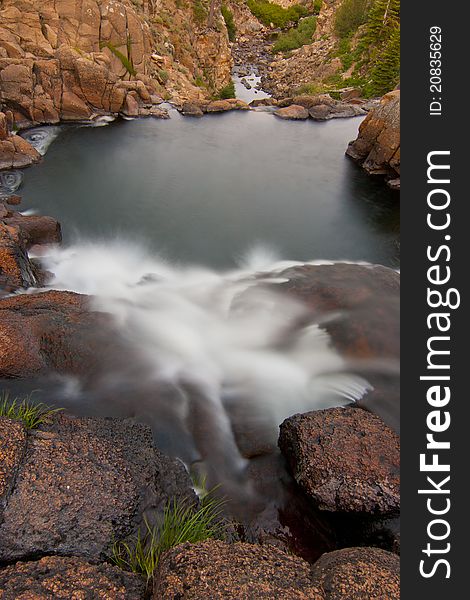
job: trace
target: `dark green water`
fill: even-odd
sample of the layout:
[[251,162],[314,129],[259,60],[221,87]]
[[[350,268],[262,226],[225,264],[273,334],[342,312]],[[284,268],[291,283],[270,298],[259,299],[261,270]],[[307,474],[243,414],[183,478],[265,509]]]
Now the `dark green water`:
[[167,258],[185,263],[197,263],[219,268],[231,266],[253,246],[262,245],[274,250],[277,258],[298,260],[327,259],[362,260],[394,266],[399,262],[399,216],[397,199],[380,180],[371,178],[343,155],[348,142],[356,137],[360,119],[337,120],[325,123],[281,121],[269,113],[253,112],[209,116],[199,120],[184,118],[174,111],[170,120],[151,120],[121,121],[102,128],[66,127],[50,148],[42,164],[24,172],[23,209],[33,208],[42,214],[54,216],[61,222],[66,243],[81,238],[93,239],[121,236],[143,242]]

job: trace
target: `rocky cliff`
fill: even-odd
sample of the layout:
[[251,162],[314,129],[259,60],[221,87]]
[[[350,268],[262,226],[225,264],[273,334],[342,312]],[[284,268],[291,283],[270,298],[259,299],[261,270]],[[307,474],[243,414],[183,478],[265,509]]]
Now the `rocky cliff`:
[[66,120],[90,119],[94,114],[122,112],[134,116],[166,97],[178,101],[212,95],[230,81],[231,59],[226,29],[217,16],[209,28],[207,12],[197,15],[191,8],[192,4],[183,0],[138,1],[118,0],[4,0],[0,4],[0,107],[11,109],[18,127],[39,123],[55,123]]
[[360,126],[358,138],[349,144],[346,154],[358,162],[369,173],[375,175],[383,175],[387,178],[389,186],[395,189],[400,188],[400,91],[396,90],[384,96],[379,104],[375,109],[371,110]]

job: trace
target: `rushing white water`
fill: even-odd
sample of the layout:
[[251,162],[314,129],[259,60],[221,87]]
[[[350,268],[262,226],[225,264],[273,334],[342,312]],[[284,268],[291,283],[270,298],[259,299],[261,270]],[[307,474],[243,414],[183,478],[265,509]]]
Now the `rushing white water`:
[[46,126],[44,127],[37,127],[25,131],[20,135],[25,139],[43,156],[45,155],[49,147],[58,136],[61,130],[60,126]]
[[368,387],[366,381],[346,373],[344,361],[330,346],[328,336],[314,323],[309,322],[303,305],[274,291],[275,285],[260,285],[261,278],[253,269],[266,271],[266,260],[270,260],[270,252],[253,251],[240,269],[221,273],[206,268],[175,266],[152,256],[141,247],[120,240],[110,243],[81,243],[68,248],[57,248],[44,260],[46,268],[55,274],[49,286],[55,289],[71,290],[92,295],[94,308],[112,314],[120,333],[130,347],[128,361],[139,363],[139,377],[135,379],[135,369],[112,374],[99,385],[130,389],[133,403],[138,397],[137,388],[144,386],[146,390],[166,390],[165,395],[146,392],[145,410],[159,416],[163,405],[177,417],[179,431],[190,437],[193,448],[180,458],[187,462],[202,461],[213,480],[233,480],[240,477],[244,463],[239,452],[234,432],[246,429],[266,435],[275,443],[279,424],[287,417],[295,413],[343,403],[360,398]]

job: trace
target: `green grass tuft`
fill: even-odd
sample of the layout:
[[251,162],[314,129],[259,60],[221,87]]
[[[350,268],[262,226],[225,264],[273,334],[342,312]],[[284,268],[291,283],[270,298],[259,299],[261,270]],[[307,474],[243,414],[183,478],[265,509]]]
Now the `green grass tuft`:
[[2,392],[0,395],[0,416],[22,421],[26,428],[33,429],[43,424],[49,423],[52,415],[62,410],[61,408],[52,408],[42,403],[35,403],[31,401],[31,395],[21,400],[17,398],[11,399],[9,392]]
[[222,514],[222,508],[226,501],[212,497],[209,492],[201,500],[200,505],[197,509],[186,503],[179,504],[174,500],[168,503],[164,510],[163,520],[161,524],[151,526],[145,521],[146,530],[144,534],[139,533],[134,540],[116,542],[113,547],[112,561],[122,569],[145,575],[148,580],[152,577],[161,556],[164,552],[182,543],[187,542],[195,543],[209,539],[219,539],[225,536],[225,524]]

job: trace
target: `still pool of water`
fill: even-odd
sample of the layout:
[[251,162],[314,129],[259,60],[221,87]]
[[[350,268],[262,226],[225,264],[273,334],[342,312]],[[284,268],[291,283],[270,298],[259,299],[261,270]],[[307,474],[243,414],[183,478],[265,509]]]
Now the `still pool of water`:
[[233,267],[252,247],[266,247],[276,258],[294,260],[335,259],[362,260],[398,267],[399,255],[399,218],[397,197],[379,180],[370,177],[343,155],[349,141],[356,137],[361,118],[331,121],[326,123],[282,121],[268,112],[235,112],[196,119],[185,118],[172,110],[170,120],[147,119],[117,122],[106,128],[65,127],[44,158],[43,163],[26,171],[22,188],[23,209],[35,209],[42,214],[54,216],[61,222],[66,244],[81,238],[106,239],[119,236],[142,242],[164,257],[178,262],[201,264],[217,268]]

